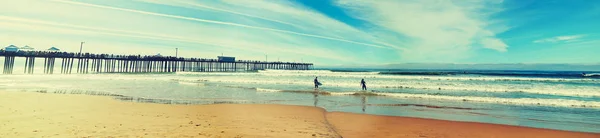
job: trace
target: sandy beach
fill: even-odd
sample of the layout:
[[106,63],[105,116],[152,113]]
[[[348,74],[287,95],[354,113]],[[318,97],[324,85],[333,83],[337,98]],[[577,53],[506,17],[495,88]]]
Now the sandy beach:
[[371,115],[335,112],[327,113],[327,118],[331,124],[335,127],[338,133],[346,138],[388,137],[406,137],[449,138],[463,138],[467,137],[474,138],[490,138],[494,137],[503,138],[599,138],[600,134],[574,132],[535,128],[515,126],[492,124],[468,122],[463,122],[428,119],[404,117],[386,116]]
[[27,92],[0,92],[0,137],[347,137],[481,137],[556,137],[599,138],[600,134],[596,133],[583,133],[502,125],[400,117],[370,115],[336,112],[328,112],[321,108],[303,106],[281,105],[218,104],[214,105],[173,105],[146,103],[138,103],[121,101],[105,96],[74,95],[66,94],[50,94]]

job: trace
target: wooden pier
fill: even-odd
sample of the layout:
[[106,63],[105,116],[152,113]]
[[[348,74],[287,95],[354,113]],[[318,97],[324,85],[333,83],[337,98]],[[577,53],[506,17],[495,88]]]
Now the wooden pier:
[[[81,74],[92,73],[139,73],[162,72],[178,72],[182,71],[189,72],[227,72],[250,71],[269,69],[284,70],[309,70],[313,68],[313,63],[274,62],[256,61],[243,60],[223,61],[218,59],[188,58],[156,56],[126,55],[98,54],[82,53],[53,52],[28,51],[11,52],[0,50],[0,59],[4,56],[4,63],[3,74],[13,74],[15,63],[15,57],[25,58],[24,74],[33,74],[34,72],[36,59],[44,59],[43,74],[55,74],[55,67],[62,74],[66,74],[77,73]],[[60,62],[59,66],[54,64]]]

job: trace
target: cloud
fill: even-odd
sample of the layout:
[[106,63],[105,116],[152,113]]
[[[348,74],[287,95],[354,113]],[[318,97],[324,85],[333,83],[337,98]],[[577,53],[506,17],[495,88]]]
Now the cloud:
[[541,39],[539,39],[532,42],[535,43],[554,43],[565,42],[569,42],[576,41],[576,40],[581,38],[585,36],[586,35],[569,35],[567,36],[558,36],[549,38]]
[[492,38],[486,38],[482,40],[481,39],[481,43],[485,46],[483,47],[491,49],[501,52],[506,52],[508,47],[505,43],[498,39]]
[[[268,49],[271,51],[276,51],[280,53],[294,53],[298,55],[306,55],[323,58],[330,58],[343,61],[349,60],[349,58],[337,55],[333,53],[325,53],[324,50],[314,49],[310,50],[306,49],[288,49],[284,48],[288,44],[276,44],[280,47],[265,47],[266,42],[260,43],[244,40],[231,41],[227,39],[198,39],[182,36],[173,36],[161,34],[145,33],[132,31],[93,27],[44,21],[32,19],[26,19],[15,17],[0,16],[0,20],[9,22],[0,23],[2,26],[14,28],[34,28],[38,31],[43,31],[64,34],[75,34],[80,35],[99,34],[120,37],[124,37],[148,39],[156,41],[170,41],[181,42],[228,48],[237,49],[241,51],[252,52],[264,52],[264,49]],[[136,53],[128,53],[132,55]],[[130,50],[125,52],[131,52]]]
[[172,18],[186,20],[195,21],[199,22],[215,24],[232,26],[239,27],[269,31],[281,33],[292,34],[302,36],[318,38],[344,42],[366,46],[376,47],[380,48],[384,48],[384,46],[377,45],[373,44],[354,41],[341,38],[337,38],[324,36],[305,33],[290,31],[286,30],[255,26],[248,25],[237,23],[230,22],[226,22],[196,18],[173,15],[158,13],[144,11],[122,8],[114,7],[99,5],[97,5],[86,3],[70,1],[54,0],[57,2],[61,2],[71,4],[101,8],[109,9],[114,10],[124,11],[137,13],[150,15],[157,16]]
[[[191,16],[187,14],[176,14],[169,12],[161,12],[164,5],[154,5],[150,7],[135,6],[140,2],[132,2],[124,4],[134,6],[111,6],[115,3],[97,1],[89,3],[66,1],[43,1],[25,2],[13,1],[1,6],[3,14],[0,18],[0,31],[4,32],[1,43],[23,45],[32,45],[37,47],[56,46],[68,51],[78,51],[80,41],[86,41],[87,50],[91,52],[97,52],[121,54],[142,54],[169,53],[177,46],[180,50],[180,55],[190,57],[213,57],[208,55],[219,55],[223,53],[243,59],[254,60],[263,60],[265,55],[272,57],[281,57],[282,61],[297,61],[301,60],[324,64],[329,62],[344,63],[357,63],[368,59],[363,58],[357,59],[349,49],[356,47],[376,49],[388,49],[387,46],[370,43],[368,34],[321,15],[312,11],[291,7],[295,13],[301,13],[299,18],[310,16],[324,19],[312,19],[303,22],[276,17],[280,16],[293,17],[287,13],[274,13],[270,11],[254,10],[270,14],[258,14],[242,11],[233,11],[240,8],[227,3],[212,1],[217,3],[202,3],[212,7],[203,9],[213,12],[202,11],[202,7],[191,4],[187,12],[200,12],[203,16]],[[312,27],[321,24],[332,25],[331,28],[341,32],[335,33]],[[26,6],[35,8],[30,10],[18,10]],[[208,18],[204,19],[205,15],[219,18]],[[86,14],[75,12],[85,10]],[[319,20],[322,22],[310,22],[313,20]],[[292,23],[296,25],[288,25],[284,23]],[[192,2],[187,0],[184,5]]]
[[157,4],[167,5],[183,7],[189,8],[200,9],[212,10],[229,13],[248,17],[261,19],[269,21],[292,26],[298,27],[301,26],[294,23],[284,21],[272,18],[266,18],[259,15],[255,15],[234,11],[236,10],[230,10],[225,8],[221,8],[216,6],[211,6],[207,4],[195,3],[197,2],[186,0],[173,0],[169,1],[157,0],[136,0],[138,1]]
[[493,30],[485,29],[492,23],[498,23],[488,19],[488,16],[501,10],[488,10],[488,12],[481,12],[488,5],[496,5],[500,2],[484,1],[452,1],[448,0],[426,1],[402,0],[387,1],[355,0],[339,0],[335,2],[353,16],[370,23],[377,27],[393,31],[390,35],[400,35],[406,38],[404,41],[409,43],[408,51],[402,53],[403,57],[413,61],[436,60],[455,60],[469,57],[468,56],[470,49],[480,43],[483,48],[487,48],[502,52],[507,51],[507,45],[500,39],[495,37]]
[[164,1],[158,0],[145,0],[110,2],[102,1],[70,1],[55,0],[51,1],[12,1],[0,6],[0,25],[0,31],[5,32],[3,41],[19,44],[57,45],[66,50],[77,50],[79,41],[85,41],[90,50],[94,50],[111,53],[168,53],[178,46],[181,55],[191,57],[205,57],[222,53],[243,59],[262,60],[266,54],[271,60],[281,56],[282,61],[304,60],[318,63],[354,64],[432,61],[439,62],[453,62],[470,57],[473,49],[484,48],[504,52],[508,51],[508,45],[494,35],[499,32],[510,29],[501,22],[489,19],[488,15],[500,10],[487,7],[485,12],[478,12],[488,4],[498,4],[490,1],[481,2],[465,1],[379,1],[337,0],[335,5],[347,12],[355,20],[365,24],[362,26],[352,26],[314,9],[293,1],[254,0],[248,1],[231,0],[213,1],[181,0]]

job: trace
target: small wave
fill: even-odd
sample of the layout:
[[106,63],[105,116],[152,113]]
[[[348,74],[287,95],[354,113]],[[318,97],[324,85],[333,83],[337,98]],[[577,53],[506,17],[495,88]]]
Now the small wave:
[[329,92],[330,95],[348,95],[363,96],[374,96],[379,95],[378,93],[374,92],[358,91],[360,92]]
[[204,82],[208,81],[206,80],[190,79],[171,79],[171,81],[174,81],[178,83],[183,85],[200,86],[205,86],[205,83]]
[[184,85],[201,86],[205,86],[205,84],[203,83],[193,82],[189,82],[181,81],[177,83]]
[[[394,106],[401,107],[408,106],[421,107],[425,108],[440,109],[449,109],[466,110],[487,110],[489,109],[479,108],[472,108],[462,107],[444,106],[431,105],[417,104],[364,104],[367,106]],[[361,104],[354,104],[352,105],[342,105],[342,107],[345,106],[356,106]]]
[[359,76],[371,75],[375,75],[379,74],[379,72],[351,71],[343,71],[321,70],[266,70],[262,71],[259,71],[260,74],[270,76],[354,76],[358,77]]
[[[388,75],[426,75],[431,76],[431,75],[435,76],[452,75],[472,75],[495,76],[503,76],[522,77],[526,77],[549,78],[580,78],[587,75],[583,75],[579,72],[571,71],[533,71],[511,70],[472,70],[458,71],[454,70],[452,71],[392,71],[382,72],[379,74]],[[591,73],[596,74],[600,75],[599,73]]]
[[586,74],[582,76],[586,77],[600,77],[600,73],[594,73],[590,74]]
[[440,106],[432,105],[414,104],[366,104],[369,106],[410,106],[423,107],[427,108],[442,109],[450,109],[467,110],[483,110],[485,109],[475,108],[458,107],[446,106]]
[[373,72],[371,71],[357,70],[349,70],[339,69],[336,69],[332,70],[329,71],[333,72]]
[[429,75],[433,76],[450,75],[455,75],[458,73],[454,72],[381,72],[378,74],[387,75]]
[[585,101],[562,99],[547,99],[525,98],[505,98],[487,97],[465,96],[460,97],[454,96],[441,95],[423,94],[418,94],[396,93],[374,91],[368,92],[369,91],[346,92],[333,92],[318,90],[282,90],[274,89],[256,88],[252,88],[259,92],[283,92],[302,93],[306,93],[324,95],[341,96],[345,95],[350,96],[381,96],[394,97],[416,99],[423,99],[446,100],[455,101],[472,102],[495,103],[503,104],[522,105],[534,105],[551,106],[572,107],[595,108],[600,108],[600,102],[592,101]]
[[258,92],[284,92],[301,93],[311,93],[324,94],[329,95],[330,93],[330,92],[318,90],[283,90],[275,89],[259,88],[241,87],[235,87],[235,85],[233,88],[251,89],[253,89],[257,91]]
[[548,106],[571,107],[594,108],[600,108],[600,102],[590,101],[584,101],[561,99],[546,99],[524,98],[503,98],[485,97],[481,97],[465,96],[461,97],[437,95],[419,94],[392,93],[376,93],[379,95],[384,96],[404,98],[413,98],[411,99],[417,98],[424,99],[447,100],[456,101],[473,102],[496,103],[502,104],[525,105],[539,105]]
[[248,76],[257,75],[256,73],[246,72],[177,72],[174,74],[181,76],[199,76],[197,75],[204,76],[241,76],[246,75]]
[[179,99],[159,98],[148,98],[142,97],[122,96],[116,96],[115,99],[124,101],[128,101],[145,103],[149,103],[170,104],[220,104],[237,104],[250,103],[249,101],[245,100],[226,99],[220,98],[214,98],[194,99]]
[[374,92],[367,92],[363,91],[355,92],[332,92],[320,90],[282,90],[268,89],[256,88],[257,91],[262,92],[283,92],[302,93],[307,93],[323,95],[346,95],[365,96],[374,96],[379,95],[378,93]]
[[282,90],[271,89],[257,88],[256,87],[256,91],[259,92],[282,92]]
[[332,73],[332,71],[328,70],[276,70],[268,69],[266,70],[260,70],[257,72],[262,73],[313,73],[311,74],[318,73]]
[[[400,89],[423,89],[427,90],[456,91],[483,92],[494,92],[498,93],[513,92],[517,92],[539,94],[570,96],[583,97],[600,97],[600,94],[595,87],[570,85],[551,85],[547,84],[537,85],[523,85],[527,83],[514,84],[496,83],[489,82],[497,80],[482,79],[474,79],[470,78],[466,80],[473,80],[469,82],[456,81],[455,79],[464,79],[462,78],[453,78],[453,80],[426,78],[422,78],[419,80],[410,79],[396,80],[392,80],[376,79],[372,81],[367,85],[371,88]],[[277,84],[310,86],[314,83],[310,80],[306,81],[302,81],[299,79],[280,80],[248,79],[215,78],[214,78],[210,80],[214,82],[233,83],[256,84]],[[351,88],[356,87],[358,82],[338,79],[336,80],[326,80],[329,82],[324,82],[329,87]],[[596,82],[587,82],[586,84],[600,84]]]
[[330,92],[329,95],[352,95],[356,94],[356,92]]
[[244,89],[251,90],[255,90],[257,92],[270,92],[268,93],[273,92],[284,92],[284,90],[273,89],[261,88],[253,87],[237,86],[225,86],[223,87],[233,88]]
[[227,85],[223,87],[232,88],[246,89],[251,90],[256,90],[256,88],[254,87],[250,87],[236,86],[231,86]]
[[271,89],[257,88],[253,88],[258,92],[282,92],[299,93],[308,93],[312,94],[327,95],[350,95],[355,94],[352,92],[345,93],[339,92],[331,92],[320,90],[285,90]]

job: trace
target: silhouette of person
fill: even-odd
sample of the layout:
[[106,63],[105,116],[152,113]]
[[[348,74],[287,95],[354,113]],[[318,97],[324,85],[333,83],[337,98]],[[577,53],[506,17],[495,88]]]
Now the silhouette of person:
[[367,90],[366,83],[363,78],[361,81],[362,90]]
[[315,88],[318,88],[319,86],[319,84],[318,77],[315,77],[314,82]]

